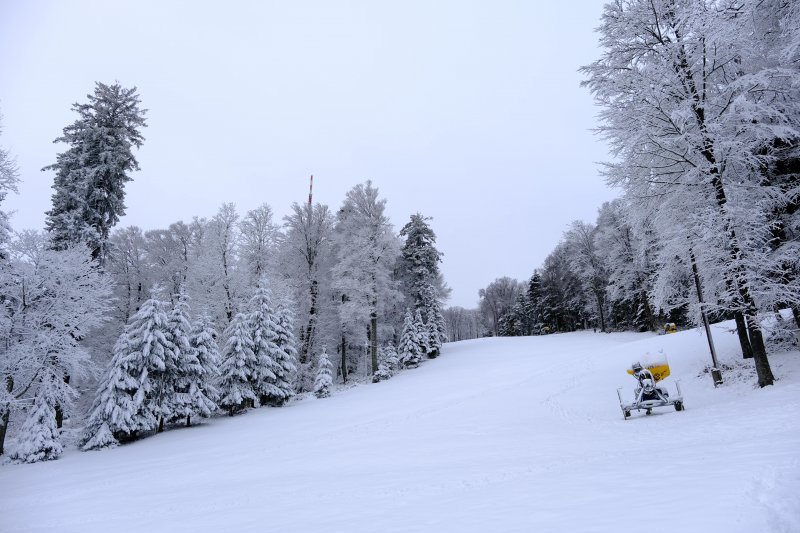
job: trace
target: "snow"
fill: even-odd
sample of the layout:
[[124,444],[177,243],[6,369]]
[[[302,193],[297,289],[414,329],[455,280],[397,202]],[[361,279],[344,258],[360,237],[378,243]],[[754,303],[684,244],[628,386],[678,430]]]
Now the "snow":
[[[176,429],[115,449],[86,453],[69,450],[56,462],[0,466],[0,532],[195,532],[199,531],[364,532],[452,531],[709,532],[799,532],[800,524],[800,353],[773,354],[771,360],[778,382],[758,390],[752,364],[724,372],[725,384],[715,390],[703,369],[709,359],[705,338],[694,330],[670,335],[579,333],[523,338],[484,339],[445,344],[441,356],[383,382],[344,389],[325,399],[300,398],[281,408],[261,408],[233,418],[222,417],[193,428]],[[679,377],[687,408],[685,412],[663,409],[623,421],[615,390],[621,385],[628,400],[636,381],[624,372],[633,360],[661,350],[668,356],[673,375],[663,382],[672,390]],[[737,340],[727,323],[714,326],[715,342],[723,363],[736,363]]]

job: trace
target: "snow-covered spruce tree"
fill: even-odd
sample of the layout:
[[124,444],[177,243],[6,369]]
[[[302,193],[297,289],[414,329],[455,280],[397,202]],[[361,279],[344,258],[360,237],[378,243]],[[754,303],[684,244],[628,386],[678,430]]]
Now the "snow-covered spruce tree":
[[429,329],[422,316],[421,310],[417,309],[414,314],[414,321],[422,357],[427,356],[431,350],[430,334]]
[[260,361],[253,352],[253,344],[248,315],[241,313],[237,313],[223,334],[226,341],[221,360],[219,381],[217,385],[220,393],[218,404],[221,408],[227,409],[231,417],[239,410],[249,407],[253,407],[258,400],[258,393],[255,387],[254,378],[257,374]]
[[199,372],[195,375],[189,376],[187,392],[190,400],[191,412],[187,414],[187,426],[191,421],[190,416],[209,417],[216,411],[220,393],[215,384],[220,374],[219,366],[220,356],[216,339],[217,335],[210,318],[206,315],[202,315],[194,322],[190,339],[190,343],[196,359],[199,364]]
[[52,237],[54,246],[59,249],[81,242],[86,242],[92,251],[92,256],[103,264],[110,230],[124,213],[125,183],[131,180],[128,173],[139,168],[132,149],[141,147],[144,139],[139,130],[146,126],[144,117],[146,111],[140,108],[140,101],[136,88],[126,89],[117,84],[109,85],[96,83],[94,93],[87,96],[88,104],[74,104],[72,108],[80,117],[63,130],[63,135],[55,141],[68,144],[68,149],[57,156],[56,163],[44,168],[56,172],[53,188],[52,207],[47,214],[46,226]]
[[15,450],[9,456],[14,461],[24,463],[33,463],[41,461],[58,459],[64,449],[60,441],[59,430],[56,426],[56,414],[54,406],[55,402],[45,391],[41,391],[34,399],[26,419],[21,428],[21,436]]
[[328,355],[326,346],[323,344],[320,356],[319,354],[317,371],[314,386],[314,392],[317,398],[325,398],[330,396],[330,388],[333,382],[332,371],[332,365]]
[[386,199],[378,200],[378,190],[368,181],[364,184],[359,184],[349,191],[339,212],[335,235],[338,262],[332,269],[334,289],[342,296],[339,308],[340,319],[345,327],[361,323],[369,326],[371,370],[377,372],[378,318],[381,311],[401,297],[391,277],[392,270],[399,255],[399,242],[385,213]]
[[768,40],[780,34],[767,25],[762,28],[763,15],[779,8],[779,3],[746,0],[741,2],[631,0],[607,4],[599,31],[604,52],[599,60],[581,69],[589,77],[585,83],[603,108],[599,130],[610,142],[618,161],[608,166],[609,182],[623,186],[630,198],[659,198],[658,212],[674,212],[673,220],[689,234],[703,236],[702,242],[687,243],[684,236],[684,248],[691,244],[699,257],[718,257],[719,268],[706,261],[706,271],[721,272],[725,287],[720,293],[722,307],[740,316],[740,325],[746,325],[761,387],[773,382],[760,327],[758,309],[771,309],[776,300],[791,297],[779,283],[770,283],[764,272],[776,269],[768,250],[769,226],[764,224],[764,207],[792,203],[795,197],[786,190],[763,180],[763,169],[769,168],[780,145],[792,145],[798,137],[799,105],[796,95],[800,74]]
[[276,314],[276,334],[275,343],[278,347],[281,353],[277,361],[277,368],[276,375],[279,379],[278,382],[289,385],[287,398],[292,395],[298,378],[297,374],[298,370],[298,356],[297,345],[294,333],[294,315],[292,311],[292,302],[285,300],[278,303]]
[[[0,263],[0,329],[3,341],[0,345],[0,436],[0,455],[4,449],[6,431],[11,421],[11,415],[22,402],[35,404],[38,413],[53,411],[55,428],[60,428],[62,421],[74,414],[73,400],[78,396],[73,385],[76,379],[92,377],[96,369],[80,340],[105,322],[110,307],[111,290],[108,279],[102,275],[85,248],[78,247],[60,251],[52,250],[42,234],[28,231],[21,234],[9,247],[9,257]],[[27,431],[41,416],[30,418],[19,440],[27,449],[26,455],[34,454],[36,445],[26,439],[35,437]]]
[[409,305],[416,309],[420,309],[426,323],[434,322],[438,331],[438,339],[433,339],[429,356],[436,357],[442,342],[447,341],[441,306],[441,301],[447,297],[449,290],[444,283],[438,266],[443,255],[435,248],[436,236],[428,223],[431,219],[418,213],[411,216],[410,221],[400,230],[400,236],[405,238],[401,251],[401,257],[399,263],[399,274]]
[[167,369],[174,371],[173,354],[174,346],[168,338],[168,304],[156,298],[149,298],[133,317],[115,344],[113,356],[105,375],[99,385],[91,411],[82,446],[84,450],[95,449],[116,444],[116,441],[135,439],[141,432],[157,429],[162,418],[169,418],[174,394],[167,386],[171,377]]
[[[202,329],[196,333],[190,324],[190,311],[188,303],[188,296],[182,292],[178,297],[169,317],[166,339],[173,344],[173,352],[168,361],[163,386],[169,398],[167,408],[163,410],[167,415],[159,426],[159,430],[163,430],[163,421],[185,420],[187,426],[191,425],[191,416],[209,417],[216,408],[215,401],[207,396],[206,392],[213,394],[217,391],[210,382],[216,374],[208,374],[216,369],[216,360],[206,360],[204,366],[199,357],[200,351],[194,343],[197,339],[196,334],[201,336],[210,334]],[[201,345],[205,357],[214,356],[215,347],[208,344],[209,339],[205,339]]]
[[392,343],[387,343],[381,350],[380,354],[381,362],[385,363],[391,375],[392,374],[401,369],[401,366],[398,354],[396,349]]
[[266,278],[262,278],[249,304],[250,313],[248,317],[248,326],[252,341],[252,349],[258,363],[251,378],[254,389],[259,396],[260,405],[268,405],[281,406],[293,393],[287,369],[292,367],[291,361],[287,361],[288,356],[278,344],[278,317],[273,307],[271,293]]
[[419,333],[417,328],[417,324],[411,310],[408,309],[405,316],[404,325],[398,349],[400,362],[407,368],[414,368],[419,365],[424,355]]

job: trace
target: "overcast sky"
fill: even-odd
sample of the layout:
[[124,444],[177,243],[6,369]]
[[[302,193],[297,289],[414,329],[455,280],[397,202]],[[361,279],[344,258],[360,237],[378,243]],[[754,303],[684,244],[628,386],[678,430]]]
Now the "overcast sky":
[[194,216],[211,217],[222,202],[234,202],[241,213],[267,202],[281,219],[293,201],[307,201],[309,175],[314,174],[314,199],[337,210],[349,188],[370,178],[388,201],[388,214],[398,231],[415,211],[431,217],[444,259],[442,270],[453,291],[449,305],[476,306],[479,288],[504,275],[526,280],[553,248],[572,219],[594,220],[600,204],[616,196],[599,175],[597,162],[608,160],[607,146],[591,132],[597,111],[587,90],[579,87],[578,68],[599,56],[594,28],[599,24],[602,1],[494,1],[300,2],[24,1],[0,0],[0,111],[3,115],[0,145],[16,156],[20,169],[20,194],[9,198],[5,207],[16,211],[12,223],[15,229],[42,228],[50,200],[53,172],[41,172],[65,146],[51,143],[76,116],[69,107],[92,91],[95,81],[138,87],[148,120],[145,144],[137,154],[141,167],[127,186],[127,214],[120,223],[153,230]]

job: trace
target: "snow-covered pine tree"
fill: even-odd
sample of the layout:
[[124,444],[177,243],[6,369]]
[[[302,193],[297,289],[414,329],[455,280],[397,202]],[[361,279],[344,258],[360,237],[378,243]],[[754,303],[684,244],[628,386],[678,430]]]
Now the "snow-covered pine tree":
[[411,309],[407,309],[404,322],[400,343],[398,347],[400,362],[407,368],[413,368],[419,365],[423,356],[421,343],[417,329],[417,325]]
[[284,355],[276,343],[277,337],[277,317],[273,309],[272,296],[266,278],[262,278],[254,294],[249,303],[248,327],[252,343],[252,348],[257,364],[251,377],[252,386],[258,397],[260,405],[281,405],[288,397],[286,391],[289,383],[284,383],[284,377],[278,374],[283,372],[279,362]]
[[168,361],[172,357],[173,345],[167,338],[168,321],[167,304],[154,297],[144,302],[140,310],[133,316],[114,346],[113,356],[105,375],[98,388],[82,443],[82,449],[87,450],[116,445],[117,441],[135,439],[141,431],[156,430],[162,417],[168,416],[173,394],[166,386]]
[[392,343],[388,343],[384,346],[383,346],[380,353],[381,361],[385,363],[392,374],[401,369],[401,365],[397,351],[395,347]]
[[[190,343],[199,364],[200,372],[189,380],[188,393],[191,399],[192,413],[195,417],[210,417],[217,408],[217,402],[220,396],[220,392],[215,385],[220,373],[219,366],[220,356],[216,339],[217,335],[210,318],[206,315],[202,315],[194,323],[190,339]],[[187,425],[191,420],[187,418]]]
[[330,388],[333,382],[332,371],[332,365],[328,355],[326,346],[322,345],[322,353],[319,355],[317,371],[314,386],[314,392],[317,398],[325,398],[330,396]]
[[92,256],[103,264],[110,230],[124,213],[125,183],[131,180],[128,173],[139,168],[131,149],[141,147],[144,139],[139,130],[145,126],[145,110],[140,109],[140,100],[136,88],[126,89],[117,84],[109,85],[96,82],[94,94],[87,95],[88,103],[72,105],[79,118],[63,130],[63,136],[55,140],[70,145],[66,151],[58,155],[56,163],[44,168],[56,172],[51,210],[47,214],[46,227],[52,236],[54,246],[61,249],[80,242],[86,242],[92,251]]
[[[167,362],[164,383],[164,387],[168,395],[168,406],[164,410],[168,415],[167,421],[185,420],[188,427],[191,423],[191,418],[199,409],[203,416],[208,416],[216,408],[215,404],[203,396],[197,396],[198,388],[203,386],[204,370],[197,356],[197,352],[191,343],[192,333],[188,297],[185,292],[181,291],[169,316],[166,338],[173,346],[173,352]],[[158,429],[163,430],[163,422]]]
[[10,458],[14,461],[24,463],[32,463],[47,460],[57,459],[61,454],[63,449],[60,439],[59,430],[56,426],[56,412],[54,406],[58,403],[44,391],[40,391],[35,398],[25,421],[22,426],[16,449],[11,453]]
[[294,317],[291,307],[291,301],[281,301],[278,306],[276,314],[276,336],[275,343],[282,352],[277,360],[276,385],[283,388],[287,399],[294,394],[298,368],[298,354],[297,345],[294,334]]
[[253,407],[258,400],[258,394],[254,386],[253,376],[257,374],[260,361],[253,352],[253,341],[251,335],[248,315],[241,313],[237,313],[223,334],[226,340],[220,367],[220,378],[217,386],[220,392],[219,406],[228,410],[230,417],[238,411],[247,407]]
[[431,351],[431,347],[430,334],[428,326],[425,322],[422,315],[421,309],[417,309],[414,314],[414,320],[416,332],[421,352],[421,356],[424,357],[429,355]]

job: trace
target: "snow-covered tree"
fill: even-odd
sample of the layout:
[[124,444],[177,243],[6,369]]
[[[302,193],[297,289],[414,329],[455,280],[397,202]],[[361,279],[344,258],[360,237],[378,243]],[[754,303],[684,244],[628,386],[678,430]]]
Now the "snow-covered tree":
[[427,356],[431,351],[430,331],[422,316],[421,310],[417,309],[414,313],[414,324],[422,356]]
[[28,463],[57,459],[64,450],[60,438],[59,430],[56,423],[55,400],[42,390],[34,399],[33,404],[21,429],[21,436],[14,451],[9,456],[14,461]]
[[582,221],[574,221],[564,237],[571,270],[580,282],[582,289],[586,295],[584,301],[589,304],[586,309],[588,316],[593,319],[601,331],[606,331],[606,305],[607,269],[600,256],[595,245],[595,226]]
[[[12,413],[20,405],[32,402],[39,415],[28,418],[28,429],[45,411],[54,413],[53,425],[60,428],[62,420],[74,414],[73,402],[77,395],[73,380],[91,377],[95,370],[87,351],[80,341],[104,322],[110,309],[110,288],[107,278],[103,276],[85,248],[79,247],[59,251],[51,250],[48,242],[40,233],[24,232],[9,246],[10,257],[0,265],[0,384],[0,454]],[[26,445],[30,453],[30,440]]]
[[173,396],[166,384],[174,346],[167,337],[169,317],[167,304],[156,298],[149,298],[133,317],[115,344],[112,359],[99,385],[91,411],[82,446],[86,450],[115,445],[120,440],[129,440],[138,436],[139,432],[157,429],[161,420],[169,417]]
[[424,356],[423,348],[414,314],[408,309],[405,316],[404,324],[398,349],[400,362],[407,368],[413,368],[418,366]]
[[253,382],[254,389],[258,394],[261,405],[282,405],[293,393],[290,381],[293,365],[288,355],[278,343],[279,320],[272,303],[272,296],[266,278],[262,278],[249,304],[250,313],[248,319],[248,325],[252,342],[252,349],[258,363],[251,378]]
[[[215,385],[220,375],[219,366],[220,356],[216,339],[217,333],[210,318],[206,315],[201,315],[193,324],[190,343],[196,359],[199,365],[199,372],[188,377],[186,391],[190,398],[191,412],[186,414],[190,416],[210,417],[217,408],[217,402],[221,393]],[[187,425],[191,420],[187,418]]]
[[145,125],[145,110],[140,108],[140,101],[136,88],[126,89],[117,84],[96,83],[94,93],[87,96],[88,103],[72,105],[79,118],[63,130],[63,135],[55,141],[68,144],[68,149],[57,156],[56,163],[44,168],[56,172],[53,188],[52,207],[47,214],[46,226],[51,235],[54,247],[63,248],[82,242],[88,243],[94,257],[103,264],[110,230],[125,212],[125,184],[131,180],[129,172],[139,168],[132,149],[141,147],[144,139],[140,131]]
[[273,260],[279,236],[278,226],[273,222],[273,214],[270,205],[264,204],[248,212],[239,224],[239,229],[241,237],[240,255],[248,272],[251,281],[254,285],[262,277],[270,274],[270,264]]
[[759,385],[768,386],[773,380],[760,328],[759,309],[769,309],[777,302],[797,298],[782,280],[773,283],[771,273],[780,267],[769,252],[770,226],[765,207],[795,202],[794,193],[764,179],[763,170],[770,166],[784,146],[793,146],[800,137],[797,88],[800,84],[800,73],[784,53],[792,45],[774,46],[771,42],[784,36],[777,13],[788,4],[750,0],[736,2],[657,0],[627,0],[607,4],[599,30],[603,52],[601,59],[583,68],[588,86],[603,109],[599,130],[609,141],[617,160],[606,168],[610,183],[622,186],[631,199],[658,199],[654,211],[662,219],[659,227],[680,229],[660,237],[665,250],[677,254],[691,246],[709,281],[722,281],[716,291],[720,308],[741,316],[755,358]]
[[342,207],[339,212],[335,235],[338,261],[333,270],[333,286],[343,297],[339,312],[343,324],[354,326],[362,324],[369,326],[370,351],[372,371],[377,371],[378,318],[382,309],[400,298],[400,293],[395,289],[391,274],[399,254],[399,242],[385,213],[386,199],[378,200],[378,190],[368,181],[356,186],[348,192]]
[[260,362],[253,350],[253,343],[248,315],[241,313],[237,313],[223,334],[226,342],[221,358],[219,382],[217,386],[220,392],[219,406],[228,410],[231,417],[237,411],[247,407],[253,407],[258,400],[258,394],[255,384],[254,377],[258,375],[258,369]]
[[493,336],[499,335],[500,320],[507,312],[511,310],[521,289],[518,281],[508,277],[497,278],[484,289],[480,289],[479,294],[480,300],[479,307],[484,323]]
[[[278,303],[276,314],[276,334],[275,343],[282,353],[277,362],[278,370],[275,374],[282,378],[283,382],[291,385],[296,382],[297,378],[298,364],[298,356],[297,345],[294,333],[294,315],[292,311],[292,306],[290,301],[285,300]],[[289,394],[291,395],[294,388],[290,386]]]
[[319,355],[316,376],[314,386],[314,392],[317,398],[327,398],[330,394],[330,388],[333,382],[332,371],[332,365],[328,356],[326,346],[323,344],[321,354]]
[[[8,151],[0,147],[0,205],[4,200],[9,192],[17,192],[18,174],[18,169],[15,161]],[[4,211],[0,209],[0,260],[7,259],[8,256],[6,248],[10,239],[11,231],[9,224],[9,215]],[[2,134],[2,125],[0,122],[0,135]],[[2,120],[2,115],[0,115],[0,121]]]
[[299,361],[301,365],[309,365],[309,355],[314,352],[319,335],[320,321],[334,313],[331,305],[327,304],[330,298],[325,298],[330,289],[330,267],[334,261],[332,242],[334,218],[327,206],[319,203],[311,205],[293,203],[290,214],[284,217],[285,235],[281,243],[281,274],[294,290],[294,299],[297,304],[297,319],[300,330]]

